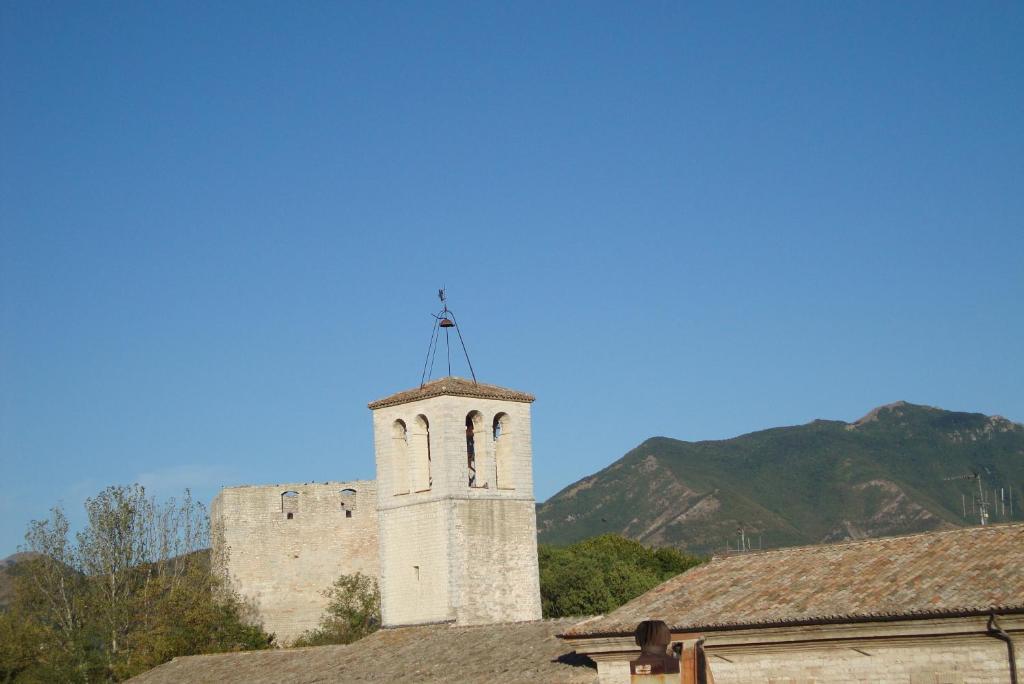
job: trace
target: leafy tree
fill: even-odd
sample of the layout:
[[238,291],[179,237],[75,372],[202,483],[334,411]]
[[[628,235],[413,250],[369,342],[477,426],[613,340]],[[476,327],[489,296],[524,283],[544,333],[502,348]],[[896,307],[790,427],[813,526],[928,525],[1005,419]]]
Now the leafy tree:
[[354,574],[341,575],[332,586],[322,593],[329,601],[325,614],[317,628],[305,632],[295,641],[294,646],[314,646],[330,644],[348,644],[364,637],[379,629],[381,622],[381,597],[377,582],[374,578],[358,572]]
[[648,549],[638,542],[614,534],[608,534],[588,539],[565,547],[542,545],[538,546],[543,617],[581,616],[607,613],[671,577],[700,563],[702,559],[684,554],[673,548]]
[[21,677],[20,681],[32,681],[26,674],[35,667],[37,674],[42,674],[38,666],[39,656],[38,644],[45,643],[47,635],[37,624],[25,620],[23,615],[16,611],[0,611],[0,682],[12,682]]
[[209,554],[209,524],[205,509],[188,495],[159,504],[140,485],[107,488],[86,502],[87,524],[72,540],[66,515],[60,507],[52,509],[50,519],[32,522],[26,535],[26,549],[34,554],[16,566],[12,607],[0,620],[0,681],[121,681],[180,655],[269,647],[273,639],[251,623],[252,612],[211,570]]

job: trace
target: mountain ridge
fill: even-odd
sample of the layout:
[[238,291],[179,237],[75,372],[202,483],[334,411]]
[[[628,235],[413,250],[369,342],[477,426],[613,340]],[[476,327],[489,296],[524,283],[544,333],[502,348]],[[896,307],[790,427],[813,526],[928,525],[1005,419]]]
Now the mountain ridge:
[[921,531],[970,524],[973,480],[955,479],[979,471],[984,487],[996,487],[995,521],[1009,518],[1003,511],[1007,487],[1013,492],[1013,518],[1021,520],[1019,495],[1024,488],[1024,426],[1000,416],[955,411],[898,401],[876,407],[854,422],[816,419],[802,425],[766,428],[722,440],[684,441],[662,436],[650,437],[612,464],[567,486],[538,507],[538,528],[542,543],[567,543],[605,532],[616,532],[645,543],[666,544],[704,553],[738,544],[737,528],[773,547]]

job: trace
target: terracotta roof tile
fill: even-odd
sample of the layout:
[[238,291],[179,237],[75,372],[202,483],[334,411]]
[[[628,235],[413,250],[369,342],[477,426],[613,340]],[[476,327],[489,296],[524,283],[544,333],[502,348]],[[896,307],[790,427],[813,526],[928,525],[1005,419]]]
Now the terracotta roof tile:
[[439,624],[381,630],[351,645],[257,651],[198,656],[180,657],[129,680],[138,684],[262,684],[384,681],[437,682],[555,682],[597,684],[597,672],[593,662],[571,652],[571,648],[557,638],[557,633],[571,626],[572,620],[564,619],[461,627]]
[[997,610],[1024,610],[1024,524],[1003,524],[832,544],[783,549],[719,557],[667,581],[611,613],[576,624],[565,637],[630,634],[643,619],[663,619],[676,631],[693,631],[748,625],[807,623],[854,620],[875,617],[922,616]]
[[443,395],[525,402],[530,403],[536,399],[533,395],[523,392],[452,376],[448,376],[427,383],[420,387],[400,392],[367,404],[370,409],[377,409]]

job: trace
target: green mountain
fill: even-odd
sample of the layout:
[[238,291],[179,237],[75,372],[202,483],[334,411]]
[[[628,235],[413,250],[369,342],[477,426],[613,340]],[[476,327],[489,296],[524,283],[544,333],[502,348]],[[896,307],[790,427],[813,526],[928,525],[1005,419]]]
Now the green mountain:
[[670,545],[701,554],[739,547],[739,528],[752,546],[775,547],[913,532],[978,523],[979,480],[991,514],[989,523],[1024,519],[1024,426],[1002,418],[898,402],[875,409],[856,422],[817,420],[805,425],[770,429],[719,441],[688,442],[662,437],[648,439],[610,466],[567,487],[537,508],[540,542],[562,544],[613,531],[647,544]]

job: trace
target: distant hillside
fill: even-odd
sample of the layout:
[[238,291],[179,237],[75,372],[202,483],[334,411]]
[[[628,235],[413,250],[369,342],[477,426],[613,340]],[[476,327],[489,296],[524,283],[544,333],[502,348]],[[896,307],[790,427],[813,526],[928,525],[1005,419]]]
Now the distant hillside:
[[[1001,418],[897,402],[874,410],[856,422],[817,420],[807,425],[770,429],[720,441],[688,442],[662,437],[650,438],[610,466],[562,490],[538,508],[540,542],[563,544],[612,531],[648,544],[671,545],[700,553],[724,550],[727,542],[735,549],[740,525],[753,543],[772,547],[895,534],[978,523],[971,510],[978,483],[970,480],[943,480],[977,471],[990,500],[993,488],[1013,487],[1013,519],[1024,520],[1020,506],[1024,483],[1024,426]],[[1000,504],[991,521],[1000,522],[1011,518]]]
[[[0,560],[0,611],[9,607],[14,597],[16,573],[25,569],[21,564],[43,556],[32,552],[18,552]],[[201,567],[209,568],[210,560],[210,549],[202,549],[192,553],[199,558]]]
[[0,610],[5,609],[10,603],[13,597],[14,589],[14,577],[18,564],[36,557],[36,554],[28,552],[19,552],[0,560]]

